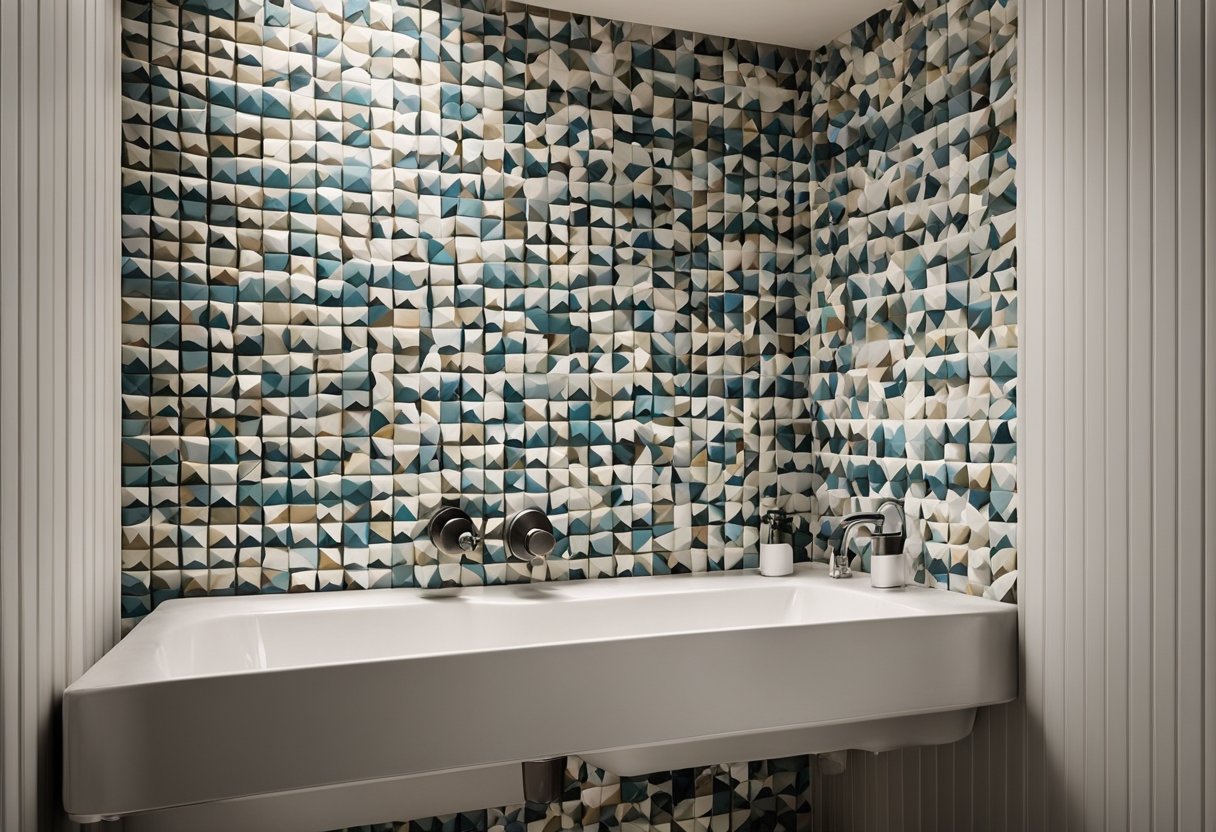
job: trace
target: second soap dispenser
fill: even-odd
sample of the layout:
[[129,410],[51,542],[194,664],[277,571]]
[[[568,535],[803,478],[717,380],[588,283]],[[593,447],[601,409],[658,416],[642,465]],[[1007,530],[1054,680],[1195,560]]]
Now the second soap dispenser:
[[870,560],[870,574],[872,587],[883,589],[896,589],[904,587],[906,583],[907,560],[905,556],[906,532],[906,518],[902,504],[894,500],[887,500],[879,506],[878,513],[886,515],[884,509],[893,507],[899,510],[899,530],[895,532],[886,532],[884,523],[884,531],[871,535],[872,548]]

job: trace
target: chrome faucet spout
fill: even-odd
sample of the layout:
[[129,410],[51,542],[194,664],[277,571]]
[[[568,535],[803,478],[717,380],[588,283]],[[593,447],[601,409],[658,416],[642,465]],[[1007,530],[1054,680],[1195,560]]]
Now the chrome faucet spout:
[[[886,517],[886,509],[893,508],[898,512],[899,522],[899,532],[905,534],[907,525],[905,508],[903,502],[894,498],[889,498],[882,501],[878,506],[876,512],[885,519]],[[881,529],[884,533],[886,529],[885,525]]]
[[836,552],[831,556],[829,564],[829,578],[850,578],[852,573],[849,567],[849,545],[858,528],[864,524],[878,529],[882,528],[884,521],[884,514],[880,513],[861,513],[847,516],[842,524],[842,536]]

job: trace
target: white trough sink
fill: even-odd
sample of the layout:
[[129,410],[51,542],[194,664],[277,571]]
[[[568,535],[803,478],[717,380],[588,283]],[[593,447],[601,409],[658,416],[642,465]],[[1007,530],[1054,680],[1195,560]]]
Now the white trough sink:
[[876,750],[949,742],[969,733],[976,707],[1011,700],[1017,692],[1016,607],[916,586],[896,593],[873,590],[864,574],[842,582],[826,578],[826,567],[803,565],[791,578],[765,579],[753,571],[467,589],[446,596],[415,590],[177,600],[162,605],[65,693],[65,806],[80,821],[127,815],[127,830],[239,828],[317,830],[522,802],[521,761],[573,754],[619,775],[849,748]]

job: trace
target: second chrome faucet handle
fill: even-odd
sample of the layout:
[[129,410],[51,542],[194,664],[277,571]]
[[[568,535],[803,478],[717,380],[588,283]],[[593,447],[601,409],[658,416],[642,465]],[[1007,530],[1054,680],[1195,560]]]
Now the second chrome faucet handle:
[[547,558],[556,548],[556,539],[551,522],[542,510],[535,508],[527,508],[513,514],[507,521],[504,534],[504,540],[509,555],[518,559],[528,561],[531,567],[532,580],[537,581],[545,580],[547,576]]

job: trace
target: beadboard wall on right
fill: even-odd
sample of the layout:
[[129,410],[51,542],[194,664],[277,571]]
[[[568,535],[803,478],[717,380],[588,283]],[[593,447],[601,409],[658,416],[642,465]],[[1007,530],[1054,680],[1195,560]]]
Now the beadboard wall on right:
[[1019,31],[1019,284],[1021,316],[1019,431],[1019,604],[1022,615],[1022,697],[1017,704],[982,712],[974,734],[956,745],[878,755],[851,754],[846,775],[815,778],[816,828],[834,830],[1198,830],[1216,826],[1216,527],[1216,4],[1199,0],[1021,0]]

